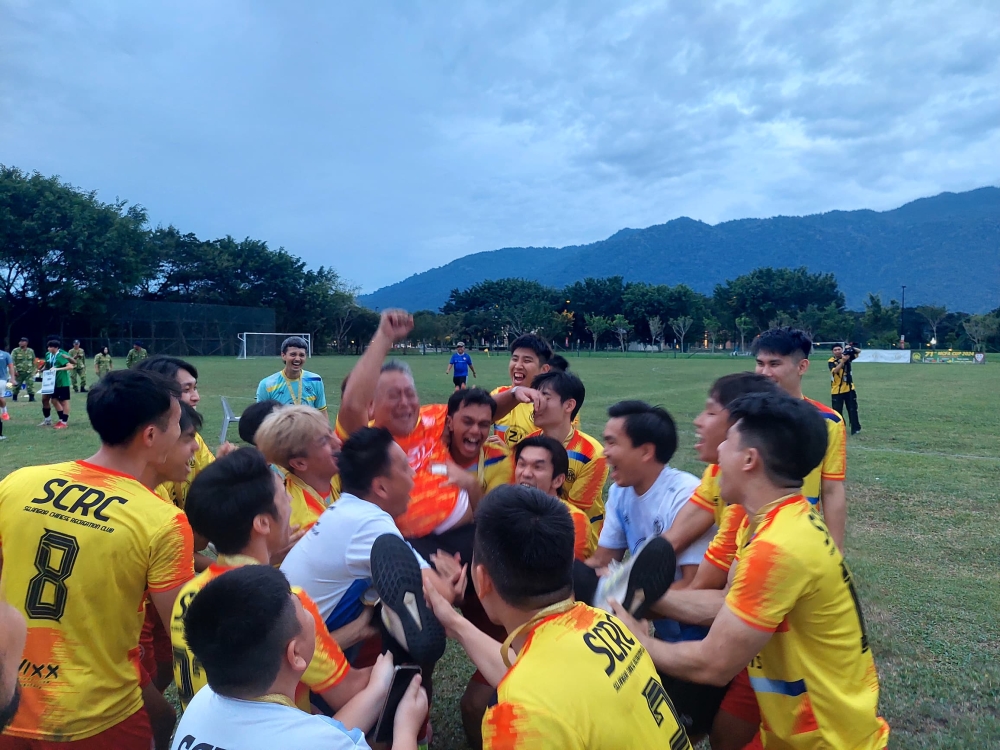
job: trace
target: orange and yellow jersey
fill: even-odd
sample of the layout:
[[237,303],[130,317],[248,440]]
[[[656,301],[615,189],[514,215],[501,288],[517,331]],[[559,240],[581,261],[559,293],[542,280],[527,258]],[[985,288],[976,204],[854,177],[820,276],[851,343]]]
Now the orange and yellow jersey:
[[484,750],[647,750],[651,748],[690,750],[691,746],[662,685],[650,656],[632,633],[613,616],[578,602],[565,609],[560,604],[531,627],[517,660],[498,685],[496,702],[487,709],[482,724]]
[[157,493],[164,497],[178,507],[183,509],[186,501],[186,497],[191,484],[198,473],[214,461],[215,457],[203,439],[197,432],[195,436],[198,447],[196,452],[191,461],[191,467],[187,479],[183,482],[165,482],[158,486]]
[[509,457],[511,452],[505,444],[497,444],[493,442],[487,442],[480,451],[480,459],[476,468],[479,472],[480,480],[484,495],[496,487],[513,483],[514,467]]
[[[193,598],[213,580],[228,571],[249,564],[260,564],[255,558],[242,555],[220,556],[218,560],[197,576],[181,589],[173,609],[170,625],[170,632],[174,658],[173,664],[174,676],[182,706],[186,708],[193,696],[207,684],[207,677],[202,666],[188,646],[184,633],[184,617]],[[308,692],[322,693],[340,683],[348,673],[350,668],[342,650],[328,631],[314,602],[301,588],[293,586],[292,591],[299,599],[303,607],[314,620],[316,633],[314,654],[301,679],[300,689],[296,691],[296,701],[303,710],[308,710]]]
[[728,573],[739,549],[740,531],[746,524],[746,513],[743,507],[737,504],[733,504],[726,507],[718,524],[718,528],[705,553],[705,560]]
[[[597,546],[604,519],[604,498],[603,491],[609,471],[600,441],[575,428],[563,444],[567,451],[569,463],[569,469],[564,486],[564,497],[568,502],[586,513],[590,523],[588,552],[593,553]],[[541,430],[537,430],[529,436],[544,434]]]
[[846,477],[846,434],[844,420],[839,413],[822,403],[806,398],[805,400],[814,405],[825,419],[828,432],[828,441],[827,450],[822,463],[805,478],[801,493],[814,505],[821,505],[822,481],[844,481]]
[[567,501],[560,498],[560,502],[568,509],[574,528],[574,556],[576,560],[585,561],[592,555],[590,531],[591,524],[586,514],[578,508]]
[[81,740],[99,734],[143,708],[139,682],[139,638],[144,619],[146,592],[166,592],[181,586],[193,577],[193,541],[190,527],[182,511],[163,501],[133,477],[81,461],[30,467],[13,472],[0,483],[0,545],[3,557],[0,598],[21,610],[29,627],[20,676],[22,694],[20,710],[6,733],[17,737],[55,741]]
[[721,528],[723,513],[728,505],[722,500],[719,488],[719,466],[715,464],[709,464],[703,473],[701,481],[689,501],[699,507],[713,514],[716,526]]
[[[534,433],[538,430],[533,419],[533,404],[517,404],[504,418],[494,421],[494,431],[505,443],[511,450],[521,440]],[[508,391],[514,387],[509,385],[496,388],[491,392],[492,397]],[[574,428],[579,428],[579,412],[573,422]]]
[[283,474],[285,482],[285,487],[291,498],[291,508],[290,525],[299,526],[300,530],[305,530],[311,527],[318,519],[324,510],[340,496],[340,474],[334,476],[331,481],[330,492],[324,496],[312,487],[290,472],[285,471]]
[[889,727],[878,714],[879,682],[852,576],[817,510],[800,494],[780,499],[762,508],[754,518],[746,544],[741,549],[725,605],[749,626],[773,635],[747,669],[760,707],[763,745],[791,750],[823,747],[874,750],[886,747]]

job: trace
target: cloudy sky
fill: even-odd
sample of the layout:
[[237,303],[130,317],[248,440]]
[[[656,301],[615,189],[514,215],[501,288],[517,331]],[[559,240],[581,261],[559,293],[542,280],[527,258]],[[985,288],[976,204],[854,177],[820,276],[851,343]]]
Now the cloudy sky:
[[886,210],[916,197],[1000,183],[1000,4],[996,0],[879,2],[545,2],[168,2],[0,0],[0,162],[48,174],[147,206],[152,221],[210,238],[227,234],[265,239],[319,265],[331,265],[366,292],[471,252],[521,245],[565,245],[599,240],[626,226],[643,227],[685,215],[708,222],[866,207]]

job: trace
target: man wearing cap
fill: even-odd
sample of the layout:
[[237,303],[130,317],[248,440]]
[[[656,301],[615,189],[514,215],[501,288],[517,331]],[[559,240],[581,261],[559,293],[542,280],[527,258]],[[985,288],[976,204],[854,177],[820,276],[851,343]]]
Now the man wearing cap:
[[141,341],[136,341],[133,346],[133,347],[128,353],[126,359],[126,366],[129,370],[148,357],[148,352],[143,346]]
[[446,369],[446,374],[450,373],[454,366],[454,372],[453,381],[456,391],[466,388],[466,382],[468,373],[471,368],[473,377],[477,377],[472,362],[471,356],[465,351],[465,345],[463,341],[459,341],[456,346],[456,352],[452,354],[448,365]]
[[74,358],[74,368],[70,373],[74,392],[86,393],[86,356],[79,340],[74,340],[73,347],[69,352],[70,357]]
[[283,368],[276,373],[260,381],[256,394],[256,401],[275,400],[281,404],[310,406],[325,413],[327,409],[324,384],[321,375],[303,369],[309,353],[309,344],[300,336],[290,336],[283,341],[281,347],[281,358],[284,364]]
[[29,401],[34,401],[34,375],[36,370],[35,361],[35,353],[28,345],[29,341],[26,337],[22,337],[19,342],[19,346],[12,352],[12,358],[15,369],[15,387],[13,391],[13,400],[16,400],[22,388],[26,391]]

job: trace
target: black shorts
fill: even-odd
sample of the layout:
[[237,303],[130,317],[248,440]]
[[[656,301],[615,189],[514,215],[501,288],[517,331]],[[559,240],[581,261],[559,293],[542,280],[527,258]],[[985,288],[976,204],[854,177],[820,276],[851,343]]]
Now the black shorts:
[[465,385],[467,380],[467,376],[453,376],[453,382],[456,387],[460,386]]
[[71,390],[69,386],[56,386],[51,397],[53,399],[61,401],[69,401]]

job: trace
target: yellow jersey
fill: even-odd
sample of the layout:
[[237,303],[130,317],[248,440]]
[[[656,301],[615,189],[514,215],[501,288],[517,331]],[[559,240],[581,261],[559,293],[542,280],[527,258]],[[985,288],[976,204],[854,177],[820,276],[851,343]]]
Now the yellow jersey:
[[[181,702],[185,709],[196,693],[207,684],[207,677],[203,668],[186,643],[183,619],[192,600],[208,583],[229,570],[249,564],[260,564],[256,559],[244,555],[220,556],[217,561],[183,587],[179,593],[171,616],[170,631],[173,653],[174,676]],[[305,687],[297,691],[297,703],[307,711],[308,705],[308,692],[321,693],[340,683],[349,672],[349,666],[341,649],[328,631],[315,604],[303,590],[297,587],[291,587],[293,592],[314,620],[316,632],[315,652],[301,679],[301,685]]]
[[831,376],[831,395],[837,395],[849,392],[855,390],[853,379],[845,383],[845,370],[833,371],[839,362],[836,358],[832,357],[828,359],[828,366]]
[[198,473],[214,461],[215,457],[199,433],[196,433],[197,450],[191,461],[188,477],[184,482],[165,482],[158,486],[157,492],[161,497],[165,497],[176,506],[183,509],[186,501],[186,496],[191,484]]
[[143,707],[139,683],[139,638],[144,619],[146,592],[172,591],[193,577],[193,545],[191,529],[182,511],[166,503],[133,477],[81,461],[30,467],[13,472],[0,483],[0,545],[3,557],[0,597],[21,611],[29,625],[20,680],[22,689],[21,708],[6,734],[39,740],[66,741],[86,739],[120,723]]
[[662,685],[650,656],[630,631],[613,616],[578,602],[565,609],[541,618],[531,629],[515,663],[498,685],[496,702],[488,708],[482,723],[484,750],[645,750],[652,748],[690,750],[691,746]]
[[[494,431],[504,442],[511,449],[524,438],[536,432],[538,429],[533,420],[533,404],[517,404],[504,418],[494,421]],[[491,397],[511,390],[514,386],[501,386],[491,390]],[[579,428],[579,412],[573,421],[574,428]]]
[[821,507],[822,484],[823,480],[844,481],[846,477],[846,434],[844,421],[841,415],[831,408],[819,402],[806,398],[805,400],[813,405],[819,410],[825,421],[828,433],[828,445],[823,461],[805,478],[801,493],[813,504]]
[[764,747],[797,750],[820,748],[851,748],[855,750],[878,750],[887,746],[889,727],[877,713],[879,692],[878,678],[852,576],[817,510],[800,494],[778,500],[761,509],[753,520],[747,541],[740,551],[732,585],[726,597],[726,605],[750,627],[774,634],[747,669],[761,712],[761,730]]
[[[604,519],[605,500],[603,491],[609,471],[601,442],[585,433],[575,428],[563,444],[567,451],[569,468],[563,488],[563,497],[571,504],[584,512],[588,516],[590,527],[588,534],[588,554],[592,554],[597,546]],[[542,430],[537,430],[528,436],[543,435]]]
[[299,526],[301,530],[306,530],[312,526],[327,507],[335,501],[340,495],[341,489],[339,473],[332,478],[330,492],[324,496],[290,472],[284,470],[285,487],[292,500],[291,507],[290,526]]
[[721,528],[723,514],[727,506],[719,491],[719,466],[715,464],[709,464],[703,473],[701,481],[689,501],[699,507],[713,513],[716,526]]

